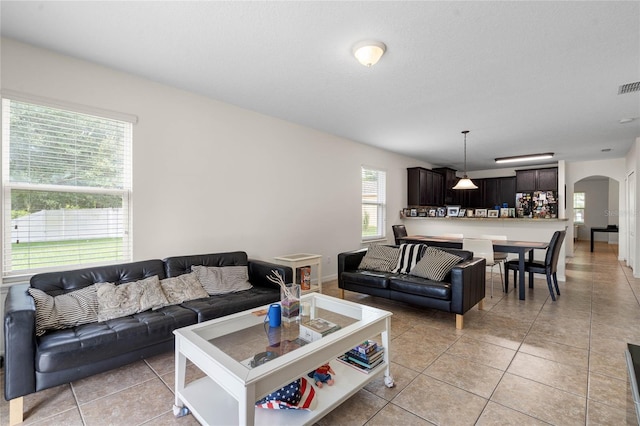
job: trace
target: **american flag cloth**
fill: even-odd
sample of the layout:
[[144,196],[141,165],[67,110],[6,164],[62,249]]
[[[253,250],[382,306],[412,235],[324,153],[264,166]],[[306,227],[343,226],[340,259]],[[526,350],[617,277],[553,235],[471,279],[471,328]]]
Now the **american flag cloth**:
[[301,378],[268,395],[264,398],[256,402],[257,407],[272,409],[301,409],[310,410],[314,408],[316,404],[315,397],[315,390],[305,378]]

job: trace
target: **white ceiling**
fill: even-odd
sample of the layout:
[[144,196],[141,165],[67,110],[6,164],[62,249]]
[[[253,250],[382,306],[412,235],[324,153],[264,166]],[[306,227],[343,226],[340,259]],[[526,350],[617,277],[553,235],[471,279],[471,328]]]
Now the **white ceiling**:
[[[427,161],[435,165],[462,169],[463,139],[460,131],[468,129],[468,170],[495,169],[494,157],[552,151],[559,160],[577,161],[623,157],[640,133],[640,119],[622,125],[618,120],[640,116],[640,92],[617,95],[618,85],[640,81],[640,1],[570,2],[230,2],[57,2],[1,1],[1,35],[97,63],[340,136]],[[359,64],[351,54],[352,45],[364,39],[382,40],[389,48],[379,63],[370,69]]]

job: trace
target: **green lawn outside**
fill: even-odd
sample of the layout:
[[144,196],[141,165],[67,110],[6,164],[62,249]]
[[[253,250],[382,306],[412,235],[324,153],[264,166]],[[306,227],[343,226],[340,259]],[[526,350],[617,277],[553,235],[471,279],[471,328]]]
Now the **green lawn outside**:
[[40,242],[34,243],[12,243],[12,271],[56,266],[122,260],[125,253],[122,249],[122,238],[108,238],[104,239]]

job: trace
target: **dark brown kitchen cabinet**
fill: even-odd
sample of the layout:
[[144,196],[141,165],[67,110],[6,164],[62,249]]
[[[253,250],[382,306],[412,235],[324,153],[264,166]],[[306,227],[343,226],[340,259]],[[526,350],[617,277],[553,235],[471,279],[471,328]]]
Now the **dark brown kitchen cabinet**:
[[443,200],[445,205],[464,205],[464,200],[463,191],[457,190],[452,189],[457,183],[459,179],[456,175],[456,170],[445,167],[441,168],[435,168],[432,170],[442,174],[443,178]]
[[534,169],[524,170],[516,170],[516,192],[550,191],[557,191],[558,187],[558,167],[553,168]]
[[408,174],[408,206],[440,206],[444,204],[443,195],[443,183],[444,177],[439,173],[420,167],[407,168]]
[[476,189],[456,190],[463,193],[463,207],[474,208],[485,208],[485,179],[472,179],[473,183],[479,188]]
[[508,207],[515,207],[516,179],[515,177],[500,177],[498,178],[488,178],[484,179],[484,207],[489,208],[493,208],[494,206],[498,206],[502,207],[504,203],[508,203]]

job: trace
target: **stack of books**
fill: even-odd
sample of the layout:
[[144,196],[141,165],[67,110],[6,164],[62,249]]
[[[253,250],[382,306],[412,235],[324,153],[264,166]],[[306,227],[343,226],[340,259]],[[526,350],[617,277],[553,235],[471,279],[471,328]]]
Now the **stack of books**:
[[340,326],[336,324],[326,320],[320,318],[316,318],[300,324],[300,332],[299,336],[300,338],[309,342],[313,342],[322,338],[322,337],[340,329]]
[[383,362],[384,348],[378,345],[373,341],[366,341],[337,358],[338,360],[367,374],[373,370],[377,366]]

